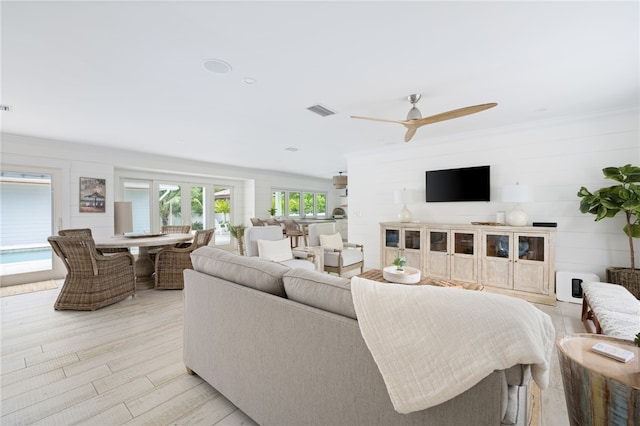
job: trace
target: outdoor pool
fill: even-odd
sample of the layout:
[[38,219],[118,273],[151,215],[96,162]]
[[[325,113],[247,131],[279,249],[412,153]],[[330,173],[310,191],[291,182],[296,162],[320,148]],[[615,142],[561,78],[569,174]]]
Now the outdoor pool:
[[39,248],[18,249],[0,250],[0,264],[4,265],[8,264],[24,262],[31,262],[43,260],[50,260],[52,256],[52,251],[50,247],[37,247]]

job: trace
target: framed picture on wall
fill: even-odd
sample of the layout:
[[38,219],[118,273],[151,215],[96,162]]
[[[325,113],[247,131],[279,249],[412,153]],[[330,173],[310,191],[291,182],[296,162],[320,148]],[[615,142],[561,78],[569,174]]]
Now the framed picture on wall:
[[79,196],[79,211],[85,213],[105,213],[106,189],[106,179],[80,177],[79,180],[80,187]]

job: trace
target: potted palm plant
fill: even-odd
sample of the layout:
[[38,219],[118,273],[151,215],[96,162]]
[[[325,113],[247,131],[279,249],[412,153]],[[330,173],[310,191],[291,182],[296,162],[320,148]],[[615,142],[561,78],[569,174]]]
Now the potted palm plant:
[[630,268],[611,267],[607,269],[607,281],[625,286],[638,298],[640,298],[640,269],[636,269],[635,264],[634,238],[640,238],[640,184],[640,167],[628,164],[620,167],[607,167],[602,170],[605,178],[618,182],[618,184],[597,190],[592,193],[585,187],[581,187],[577,195],[581,198],[580,209],[581,213],[588,213],[596,215],[595,221],[613,217],[622,212],[626,218],[623,230],[628,237],[630,254]]
[[245,225],[239,224],[241,225],[233,225],[229,226],[229,228],[231,235],[235,238],[236,238],[238,246],[238,251],[241,256],[244,256],[244,235]]

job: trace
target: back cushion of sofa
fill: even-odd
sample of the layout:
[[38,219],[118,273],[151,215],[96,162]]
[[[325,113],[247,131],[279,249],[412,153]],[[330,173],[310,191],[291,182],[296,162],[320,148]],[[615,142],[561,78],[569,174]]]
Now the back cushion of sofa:
[[301,269],[292,269],[284,275],[283,280],[287,298],[301,303],[337,314],[355,319],[357,319],[351,293],[350,281],[347,279],[326,274],[311,270]]
[[248,287],[286,298],[283,282],[283,276],[290,268],[279,263],[267,261],[256,257],[249,257],[239,256],[217,248],[207,246],[196,249],[192,252],[191,257],[194,270]]

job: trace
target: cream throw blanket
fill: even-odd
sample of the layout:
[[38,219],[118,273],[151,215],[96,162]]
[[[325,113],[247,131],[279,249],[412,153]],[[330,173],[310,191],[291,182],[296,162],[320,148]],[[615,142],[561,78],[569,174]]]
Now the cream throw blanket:
[[517,364],[532,364],[532,377],[541,389],[547,388],[555,333],[550,317],[524,300],[490,293],[425,285],[416,286],[381,283],[354,276],[351,280],[351,291],[362,335],[382,375],[395,410],[400,413],[408,413],[432,407],[450,399],[472,387],[495,370],[506,369]]

